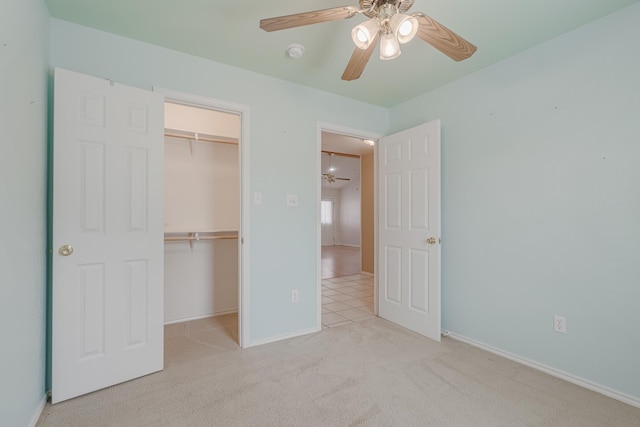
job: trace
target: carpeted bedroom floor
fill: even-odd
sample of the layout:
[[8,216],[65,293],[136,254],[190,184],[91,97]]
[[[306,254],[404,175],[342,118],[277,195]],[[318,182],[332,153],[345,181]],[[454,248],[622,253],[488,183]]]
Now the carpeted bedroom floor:
[[437,343],[376,317],[285,341],[242,350],[237,347],[233,318],[224,317],[167,326],[164,371],[52,406],[48,403],[37,426],[137,426],[401,426],[489,426],[640,427],[640,409],[625,404],[457,341],[446,338]]

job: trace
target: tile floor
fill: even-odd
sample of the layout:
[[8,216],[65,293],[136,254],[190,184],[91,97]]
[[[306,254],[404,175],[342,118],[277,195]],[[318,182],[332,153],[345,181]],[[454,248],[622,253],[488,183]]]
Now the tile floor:
[[[178,363],[183,363],[192,358],[204,357],[212,352],[224,352],[239,349],[237,332],[238,320],[236,313],[179,323],[165,325],[165,362],[167,366]],[[353,275],[322,280],[322,312],[321,319],[323,328],[335,327],[370,318],[374,316],[373,302],[374,296],[373,277],[361,274]]]
[[335,327],[370,318],[374,316],[374,294],[373,277],[361,274],[325,279],[322,280],[322,313],[321,317],[323,327]]

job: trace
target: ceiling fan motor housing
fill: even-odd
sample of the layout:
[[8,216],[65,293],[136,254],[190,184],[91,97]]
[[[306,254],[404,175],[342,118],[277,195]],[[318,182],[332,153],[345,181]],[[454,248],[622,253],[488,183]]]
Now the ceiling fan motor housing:
[[412,6],[415,0],[359,0],[360,9],[364,11],[363,14],[370,18],[378,16],[378,11],[382,6],[388,5],[397,7],[397,13],[404,13],[409,10]]

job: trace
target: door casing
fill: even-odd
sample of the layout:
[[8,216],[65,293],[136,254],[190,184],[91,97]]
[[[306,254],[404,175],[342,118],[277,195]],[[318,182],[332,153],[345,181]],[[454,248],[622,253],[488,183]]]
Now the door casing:
[[[321,331],[321,314],[322,310],[321,303],[322,276],[321,271],[321,254],[322,246],[320,216],[320,207],[322,191],[321,164],[322,138],[322,132],[327,131],[357,138],[376,140],[383,136],[377,133],[333,124],[324,122],[318,122],[316,128],[316,199],[317,207],[316,207],[317,247],[316,284],[317,301],[316,316],[316,328]],[[377,235],[377,215],[374,210],[374,309],[374,314],[378,314],[377,297]],[[374,206],[377,206],[377,147],[374,145]]]
[[250,330],[250,248],[251,241],[250,236],[250,215],[251,199],[249,190],[250,178],[250,108],[246,106],[213,99],[202,96],[164,88],[154,87],[152,91],[162,93],[167,101],[239,115],[241,125],[239,143],[240,154],[239,158],[240,178],[240,217],[238,234],[239,242],[238,248],[239,270],[238,274],[239,280],[238,292],[239,346],[245,348],[253,346]]
[[[358,138],[378,140],[385,135],[370,132],[322,122],[318,122],[317,127],[316,147],[317,159],[316,173],[317,179],[317,195],[316,199],[318,204],[316,211],[318,216],[316,221],[317,227],[317,244],[318,250],[316,275],[317,279],[317,326],[320,331],[321,328],[321,313],[322,309],[321,302],[321,280],[321,228],[319,214],[320,216],[321,186],[322,183],[321,174],[322,131],[328,131]],[[378,143],[374,147],[374,315],[379,314],[379,245],[379,217],[378,213],[379,205],[378,195],[379,189],[379,176],[378,166],[380,152],[379,154]],[[438,240],[440,236],[440,231],[438,228]],[[435,121],[440,126],[439,120]],[[440,271],[438,271],[438,277],[440,277]],[[438,294],[438,298],[442,297]]]

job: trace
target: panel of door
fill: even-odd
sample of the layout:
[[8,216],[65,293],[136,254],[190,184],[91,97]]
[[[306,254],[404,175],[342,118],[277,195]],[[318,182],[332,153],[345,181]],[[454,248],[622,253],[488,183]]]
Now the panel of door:
[[379,279],[379,316],[440,342],[441,315],[440,310],[440,143],[440,121],[436,120],[380,139],[378,146],[378,195],[379,241],[378,245]]
[[60,69],[55,69],[53,170],[52,291],[52,403],[58,402],[154,372],[163,368],[163,132],[163,95]]

